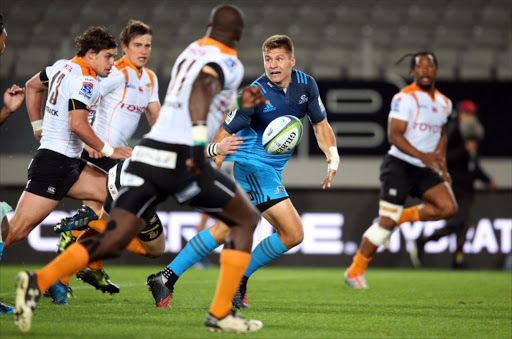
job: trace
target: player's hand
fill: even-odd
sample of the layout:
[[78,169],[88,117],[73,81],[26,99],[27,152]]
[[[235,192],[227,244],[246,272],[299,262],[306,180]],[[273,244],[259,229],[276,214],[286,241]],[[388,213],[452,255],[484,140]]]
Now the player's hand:
[[85,152],[86,150],[88,154],[91,159],[99,159],[104,157],[104,155],[97,151],[87,145],[85,145],[84,148]]
[[40,141],[42,137],[42,129],[34,131],[34,136],[37,141],[40,142]]
[[3,105],[11,114],[16,111],[20,107],[23,102],[25,98],[25,88],[22,88],[17,85],[13,85],[6,90],[3,96]]
[[441,175],[440,171],[444,160],[442,155],[440,151],[436,150],[435,152],[428,153],[424,153],[420,156],[420,160],[429,168],[437,172]]
[[132,152],[132,148],[130,147],[125,146],[121,146],[119,147],[114,147],[114,153],[109,157],[112,159],[126,159],[130,157]]
[[243,137],[238,137],[234,134],[231,135],[223,139],[221,142],[217,143],[217,147],[216,150],[219,155],[225,156],[231,154],[235,154],[237,151],[242,146],[239,146],[243,143],[242,138]]
[[260,91],[260,88],[256,86],[250,86],[243,89],[241,94],[240,96],[240,100],[242,108],[250,108],[269,103]]

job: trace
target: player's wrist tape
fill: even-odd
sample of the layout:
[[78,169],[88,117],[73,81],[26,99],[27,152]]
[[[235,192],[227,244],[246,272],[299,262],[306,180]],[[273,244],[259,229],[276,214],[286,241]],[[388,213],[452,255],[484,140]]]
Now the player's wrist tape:
[[108,143],[104,143],[104,145],[102,149],[101,148],[100,153],[106,157],[110,157],[114,152],[114,148],[110,145]]
[[217,143],[210,143],[207,147],[207,153],[209,157],[213,157],[219,155],[219,153],[217,151]]
[[33,130],[33,132],[35,132],[42,129],[43,127],[43,121],[41,118],[40,120],[32,121],[31,123]]
[[227,108],[228,111],[231,111],[236,110],[242,108],[241,98],[240,96],[236,96],[230,103]]
[[207,130],[206,121],[197,121],[192,124],[192,132],[193,142],[195,146],[203,146],[203,148],[206,144],[207,138]]
[[328,172],[332,170],[338,171],[337,170],[339,165],[340,159],[338,152],[338,150],[336,146],[332,146],[334,147],[329,147],[329,150],[331,154],[330,162],[328,165]]

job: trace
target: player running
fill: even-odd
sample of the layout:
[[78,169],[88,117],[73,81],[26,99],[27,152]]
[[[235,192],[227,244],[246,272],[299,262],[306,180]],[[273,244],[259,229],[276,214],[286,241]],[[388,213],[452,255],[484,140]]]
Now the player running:
[[[411,222],[444,219],[453,216],[458,209],[450,186],[451,180],[446,165],[446,138],[445,125],[452,110],[452,102],[435,88],[435,81],[438,71],[437,59],[432,52],[419,52],[414,54],[404,56],[399,62],[408,56],[412,56],[410,67],[413,83],[403,89],[393,97],[389,115],[388,140],[392,145],[381,165],[381,187],[379,209],[379,220],[370,226],[363,235],[363,239],[350,267],[345,270],[344,282],[352,288],[364,289],[369,287],[363,273],[380,245],[389,238],[395,226],[407,221]],[[408,196],[421,198],[424,203],[404,209],[403,205]]]
[[[322,183],[322,188],[331,187],[331,182],[337,171],[339,160],[335,137],[326,117],[326,112],[320,98],[316,81],[312,77],[294,69],[295,61],[293,41],[287,35],[275,35],[268,38],[262,45],[265,73],[251,84],[261,90],[269,103],[265,106],[261,106],[250,109],[241,109],[230,112],[216,137],[218,141],[234,133],[242,137],[244,142],[237,153],[225,159],[234,162],[234,177],[248,195],[254,205],[259,209],[263,216],[278,231],[259,243],[252,253],[251,260],[233,301],[233,305],[238,308],[247,308],[247,281],[254,272],[302,242],[303,238],[303,228],[300,217],[292,203],[281,180],[281,173],[293,152],[281,155],[272,155],[267,153],[262,146],[262,134],[269,123],[277,117],[285,115],[293,115],[302,120],[307,116],[312,123],[319,146],[327,158],[328,172],[326,179]],[[225,225],[220,223],[202,231],[192,238],[181,252],[164,270],[148,277],[147,282],[158,307],[167,307],[172,296],[174,285],[182,273],[224,242],[229,230]],[[216,157],[215,161],[219,164],[223,161],[223,157]]]
[[[152,45],[152,28],[139,20],[130,20],[120,34],[120,39],[123,57],[116,61],[108,77],[100,79],[100,92],[101,98],[98,105],[92,109],[92,126],[97,136],[101,139],[114,147],[121,146],[127,146],[139,123],[141,116],[145,114],[150,126],[154,124],[159,114],[161,106],[158,95],[158,79],[154,72],[145,67],[151,55]],[[78,272],[77,277],[104,292],[119,293],[119,287],[111,282],[107,274],[103,271],[101,261],[90,264],[85,270]],[[106,157],[86,145],[81,157],[108,172],[119,160]],[[160,233],[145,233],[155,237],[150,239],[145,237],[146,242],[138,244],[137,251],[148,250],[144,247],[150,247],[150,251],[162,253],[165,245],[164,239],[155,236]],[[91,218],[98,219],[96,214],[101,214],[101,206],[84,202],[91,207],[86,206],[79,210],[79,214],[64,221],[68,223],[86,214],[91,213]],[[62,234],[59,246],[59,253],[77,239],[69,231]],[[100,233],[105,229],[107,215],[103,220],[93,223],[91,228]],[[157,229],[159,222],[158,216],[152,215],[147,219],[154,221],[148,225],[149,229]],[[86,237],[94,232],[90,231],[79,236]]]
[[[241,333],[258,331],[262,326],[262,322],[246,319],[231,311],[231,302],[243,273],[249,262],[252,243],[252,235],[259,219],[259,213],[249,202],[244,192],[230,179],[211,166],[205,164],[204,149],[207,137],[206,119],[209,111],[217,108],[221,102],[228,102],[240,84],[243,77],[243,67],[237,57],[235,45],[241,39],[244,21],[242,13],[236,6],[220,5],[212,10],[205,37],[189,45],[176,61],[166,98],[158,120],[140,144],[134,150],[125,176],[124,189],[118,196],[105,230],[102,234],[72,245],[44,268],[36,272],[19,272],[17,279],[16,311],[18,327],[24,332],[29,331],[40,292],[50,286],[61,277],[72,274],[85,267],[91,261],[118,256],[144,225],[141,215],[171,195],[181,204],[187,204],[205,212],[231,226],[230,239],[221,256],[221,267],[217,290],[204,325],[211,331],[225,331]],[[245,88],[240,101],[246,108],[264,103],[265,99],[256,88]]]

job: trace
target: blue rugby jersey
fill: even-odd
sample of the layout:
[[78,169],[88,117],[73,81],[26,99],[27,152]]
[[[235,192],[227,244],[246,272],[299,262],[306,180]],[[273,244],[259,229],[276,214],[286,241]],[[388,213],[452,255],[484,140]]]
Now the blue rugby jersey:
[[223,125],[224,129],[230,133],[235,133],[243,138],[243,143],[237,153],[226,157],[226,161],[254,162],[262,162],[272,166],[279,171],[283,169],[291,156],[292,152],[280,155],[272,155],[266,152],[262,145],[262,135],[268,124],[277,117],[285,115],[292,115],[302,120],[307,115],[313,124],[323,121],[326,117],[326,112],[319,95],[318,87],[314,78],[298,70],[294,69],[286,92],[280,87],[270,81],[265,74],[259,77],[251,86],[259,86],[264,96],[269,102],[266,106],[262,105],[254,108],[234,110],[229,113]]

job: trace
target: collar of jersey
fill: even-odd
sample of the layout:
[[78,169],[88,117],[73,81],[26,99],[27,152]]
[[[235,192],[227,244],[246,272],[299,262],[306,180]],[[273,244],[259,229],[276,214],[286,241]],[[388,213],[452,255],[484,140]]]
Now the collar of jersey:
[[140,70],[140,74],[139,75],[139,70],[132,64],[126,56],[124,56],[117,61],[116,60],[115,67],[119,70],[121,70],[123,68],[128,67],[134,70],[137,75],[138,79],[140,80],[141,76],[142,78],[143,69]]
[[435,95],[439,93],[441,93],[436,89],[434,89],[434,93],[433,96],[427,91],[421,88],[414,82],[409,85],[409,86],[412,91],[419,91],[423,92],[428,95],[431,100],[435,102]]
[[97,79],[97,75],[96,73],[82,57],[76,56],[70,61],[80,66],[84,74],[87,75],[94,77],[96,79]]
[[218,47],[222,53],[230,55],[237,56],[237,51],[218,41],[207,36],[205,36],[197,41],[200,47],[201,46],[210,45]]

